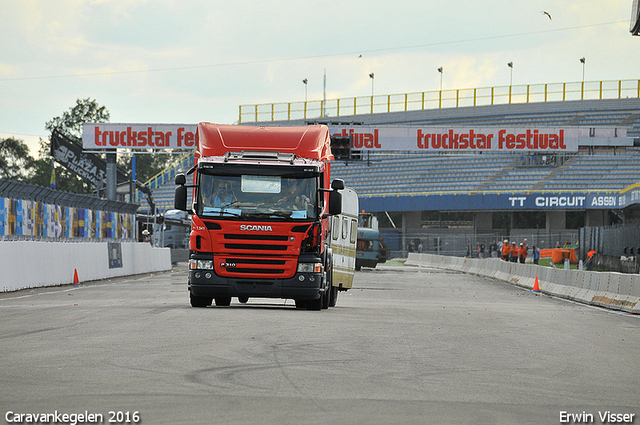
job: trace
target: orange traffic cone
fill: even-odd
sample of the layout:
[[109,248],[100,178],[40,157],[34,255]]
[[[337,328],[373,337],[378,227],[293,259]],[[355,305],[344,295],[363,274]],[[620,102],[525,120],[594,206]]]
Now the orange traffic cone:
[[532,292],[540,292],[538,278],[538,276],[536,276]]
[[77,269],[74,269],[74,273],[73,284],[79,284],[80,282],[78,276],[78,274]]

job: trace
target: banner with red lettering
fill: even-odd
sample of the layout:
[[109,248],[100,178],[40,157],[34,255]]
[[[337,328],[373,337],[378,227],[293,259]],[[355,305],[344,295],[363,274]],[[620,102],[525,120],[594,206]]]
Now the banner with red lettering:
[[626,138],[626,129],[618,128],[552,127],[509,128],[505,127],[416,127],[388,127],[384,126],[366,127],[355,126],[349,127],[338,127],[330,126],[331,136],[352,136],[352,149],[368,151],[431,151],[457,153],[480,151],[527,152],[549,151],[560,152],[576,152],[579,145],[594,146],[633,146],[633,138]]
[[195,149],[195,139],[196,125],[192,124],[123,124],[101,123],[84,123],[83,128],[83,150],[96,150],[120,148],[133,149]]
[[[352,136],[352,149],[364,151],[407,151],[459,153],[481,151],[524,152],[577,152],[579,146],[633,146],[633,138],[627,137],[627,128],[581,127],[456,127],[434,126],[329,126],[331,135]],[[195,149],[195,134],[197,126],[193,124],[133,124],[87,123],[83,127],[83,149],[88,150],[99,150],[119,148],[134,149]]]

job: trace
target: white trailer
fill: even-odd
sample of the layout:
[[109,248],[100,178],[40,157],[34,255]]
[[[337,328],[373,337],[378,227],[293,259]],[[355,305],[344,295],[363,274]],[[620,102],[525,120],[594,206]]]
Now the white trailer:
[[352,188],[346,187],[341,191],[342,197],[342,210],[341,214],[333,216],[331,224],[330,246],[332,252],[331,289],[330,306],[335,306],[339,291],[346,291],[352,287],[355,270],[356,254],[356,247],[358,227],[358,212],[359,206],[357,193]]

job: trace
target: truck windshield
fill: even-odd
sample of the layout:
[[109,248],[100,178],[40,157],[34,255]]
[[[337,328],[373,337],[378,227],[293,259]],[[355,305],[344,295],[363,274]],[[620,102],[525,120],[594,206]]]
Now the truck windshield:
[[230,218],[239,217],[250,219],[316,219],[317,213],[317,177],[312,177],[249,175],[234,176],[220,175],[214,175],[199,173],[197,214],[202,217]]

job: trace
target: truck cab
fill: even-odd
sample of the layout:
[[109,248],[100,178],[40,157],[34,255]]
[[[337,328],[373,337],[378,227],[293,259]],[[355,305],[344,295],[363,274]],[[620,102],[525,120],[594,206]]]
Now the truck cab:
[[[296,307],[317,310],[332,305],[331,275],[332,263],[329,235],[329,217],[341,213],[343,182],[338,179],[330,183],[330,151],[328,129],[323,126],[280,128],[225,126],[201,122],[198,127],[196,163],[192,170],[193,184],[187,185],[185,175],[176,176],[176,208],[188,210],[193,214],[190,238],[190,263],[188,284],[192,307],[202,307],[212,304],[229,305],[233,296],[243,303],[254,297],[294,299]],[[191,208],[187,208],[187,191],[192,188]]]

